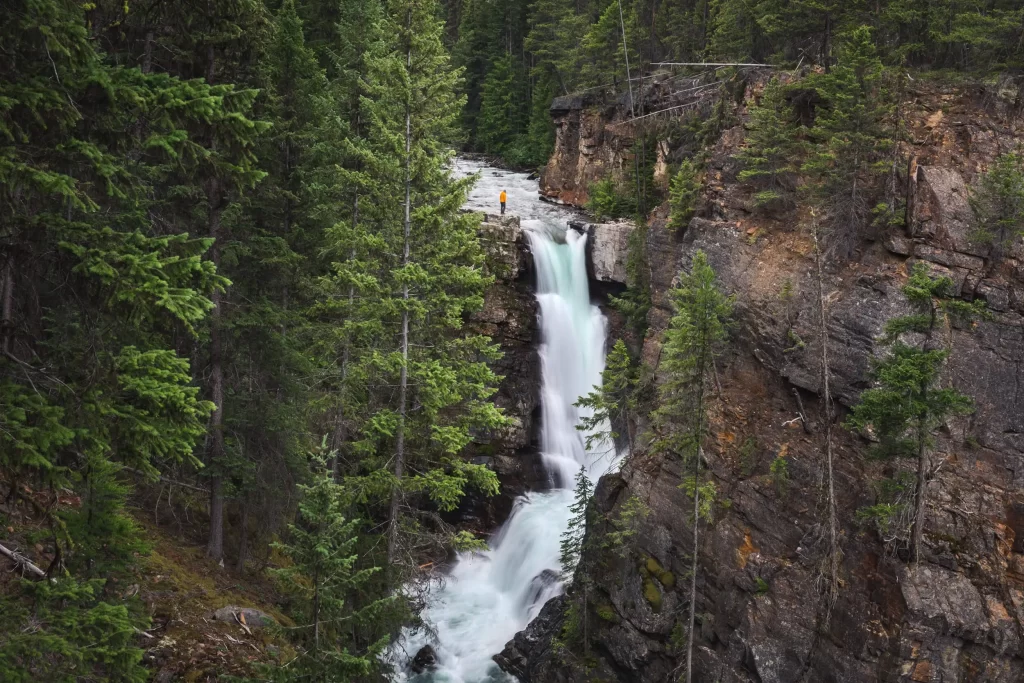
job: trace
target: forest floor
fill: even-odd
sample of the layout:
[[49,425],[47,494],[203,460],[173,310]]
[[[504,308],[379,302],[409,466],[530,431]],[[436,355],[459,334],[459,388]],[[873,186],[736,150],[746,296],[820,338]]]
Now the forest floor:
[[[284,598],[267,574],[251,570],[239,573],[207,558],[204,547],[190,530],[154,524],[151,511],[128,507],[150,551],[140,554],[131,569],[106,576],[102,599],[108,603],[126,605],[130,612],[148,617],[150,626],[138,633],[135,644],[144,650],[144,662],[157,683],[215,681],[224,676],[244,676],[257,674],[260,665],[291,660],[294,654],[282,631],[295,624],[279,610]],[[22,487],[25,495],[13,501],[0,500],[0,544],[17,551],[44,570],[52,563],[54,551],[51,531],[41,521],[39,509],[57,510],[81,505],[79,498],[60,496],[55,501],[50,493],[34,492]],[[5,558],[0,557],[0,599],[13,594],[21,573]],[[234,610],[221,611],[221,621],[214,613],[226,607],[253,609],[272,618],[277,625],[263,626],[248,611],[249,617]],[[80,580],[97,577],[75,575]]]

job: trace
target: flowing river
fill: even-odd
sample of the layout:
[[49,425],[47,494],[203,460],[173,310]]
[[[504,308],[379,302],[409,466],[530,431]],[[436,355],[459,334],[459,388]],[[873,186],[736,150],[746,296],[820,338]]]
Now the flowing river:
[[[507,212],[519,216],[534,257],[541,336],[542,394],[541,446],[543,462],[553,486],[550,490],[530,492],[516,500],[509,518],[490,540],[488,551],[460,554],[443,581],[430,590],[422,616],[430,629],[406,629],[391,656],[398,670],[397,680],[412,683],[494,683],[515,680],[500,671],[491,658],[536,616],[546,601],[563,591],[558,581],[560,538],[568,526],[574,479],[582,466],[593,481],[617,465],[618,457],[610,445],[597,446],[589,453],[585,447],[586,434],[576,429],[584,412],[572,405],[599,383],[605,360],[606,318],[590,300],[586,268],[585,237],[566,226],[571,212],[539,200],[537,182],[522,174],[496,169],[474,161],[458,159],[455,170],[458,175],[481,173],[466,208],[497,214],[499,192],[507,191]],[[437,670],[416,675],[408,669],[408,660],[429,643],[437,655]]]

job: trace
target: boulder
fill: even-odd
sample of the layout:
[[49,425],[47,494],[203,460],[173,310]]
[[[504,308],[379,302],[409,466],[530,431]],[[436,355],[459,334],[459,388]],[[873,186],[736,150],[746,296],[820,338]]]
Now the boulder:
[[413,673],[418,674],[435,670],[437,665],[437,658],[435,650],[431,645],[427,644],[420,649],[413,658],[410,664],[410,668]]
[[252,608],[235,606],[226,606],[215,611],[213,615],[214,620],[231,623],[242,623],[251,628],[257,628],[271,626],[277,624],[276,620],[268,614],[260,610]]
[[954,169],[930,166],[917,166],[916,189],[912,202],[912,212],[910,218],[910,231],[913,236],[927,238],[932,244],[943,249],[981,257],[988,255],[988,247],[972,240],[971,235],[974,230],[974,216],[968,200],[969,196],[968,189],[960,173]]

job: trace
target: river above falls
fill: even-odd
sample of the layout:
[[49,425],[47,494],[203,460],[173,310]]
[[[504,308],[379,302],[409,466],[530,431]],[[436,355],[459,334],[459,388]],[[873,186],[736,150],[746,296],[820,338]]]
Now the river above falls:
[[[536,272],[541,337],[538,351],[541,361],[541,457],[554,488],[527,493],[516,500],[509,518],[490,538],[488,551],[460,553],[445,577],[430,588],[422,615],[427,628],[406,628],[390,656],[397,669],[396,680],[412,683],[495,683],[515,680],[499,670],[491,658],[535,617],[546,601],[561,593],[559,557],[561,535],[569,524],[573,479],[582,466],[592,482],[617,465],[618,455],[608,446],[597,446],[590,452],[584,447],[586,434],[576,428],[586,413],[573,404],[600,382],[605,360],[607,320],[590,298],[586,265],[586,237],[566,227],[572,211],[540,200],[537,182],[524,174],[495,168],[474,160],[456,159],[455,175],[480,174],[465,208],[498,214],[500,192],[507,193],[507,214],[518,215],[530,245]],[[417,674],[410,669],[410,660],[428,644],[436,654],[437,668]]]

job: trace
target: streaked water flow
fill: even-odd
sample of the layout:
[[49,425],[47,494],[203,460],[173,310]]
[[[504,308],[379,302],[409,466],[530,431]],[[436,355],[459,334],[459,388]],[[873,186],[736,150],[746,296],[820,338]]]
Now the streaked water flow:
[[[507,172],[460,159],[455,170],[461,174],[482,173],[466,207],[496,213],[501,189],[508,191],[508,213],[519,215],[531,247],[536,273],[541,339],[539,350],[542,367],[542,404],[541,445],[543,461],[553,488],[527,494],[516,500],[509,518],[490,540],[487,552],[461,553],[444,581],[430,592],[422,616],[431,629],[406,630],[391,656],[399,669],[398,680],[420,683],[485,683],[511,680],[490,659],[536,616],[545,602],[563,590],[555,576],[559,570],[559,541],[569,522],[573,481],[582,465],[593,482],[617,464],[617,456],[609,446],[586,452],[584,434],[576,429],[583,412],[572,405],[599,383],[605,360],[606,318],[590,301],[586,271],[585,236],[567,228],[568,210],[539,201],[536,182],[521,174]],[[429,643],[439,658],[437,671],[413,675],[407,668],[408,659]]]

